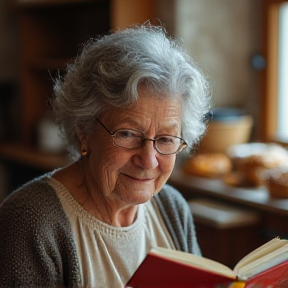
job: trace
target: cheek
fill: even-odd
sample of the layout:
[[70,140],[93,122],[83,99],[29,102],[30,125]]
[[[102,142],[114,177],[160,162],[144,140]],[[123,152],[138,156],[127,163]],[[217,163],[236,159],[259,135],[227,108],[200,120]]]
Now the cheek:
[[105,185],[106,189],[111,190],[115,188],[118,176],[119,176],[119,172],[121,168],[125,166],[129,159],[125,154],[126,153],[120,153],[119,149],[118,148],[113,146],[113,147],[106,146],[106,148],[103,148],[101,152],[99,164],[100,173],[102,180],[103,185]]
[[163,160],[162,158],[160,163],[161,172],[162,170],[164,174],[168,174],[170,175],[174,167],[176,159],[176,155],[169,155],[167,156],[163,156]]
[[93,151],[94,153],[93,160],[96,161],[106,169],[110,166],[112,167],[116,164],[119,152],[119,148],[118,148],[113,145],[112,138],[110,137],[104,137],[100,140],[96,139],[93,139],[94,147]]
[[172,172],[173,169],[175,164],[176,156],[174,155],[170,155],[172,156],[164,156],[168,158],[166,158],[162,159],[164,160],[160,162],[160,168],[161,172],[160,175],[157,180],[156,185],[156,191],[158,192],[167,181]]
[[101,161],[103,166],[110,170],[115,171],[113,170],[118,170],[122,167],[129,161],[130,157],[127,153],[123,153],[120,148],[114,147],[116,146],[110,147],[106,146],[106,148],[103,148],[102,151],[101,155],[102,161]]

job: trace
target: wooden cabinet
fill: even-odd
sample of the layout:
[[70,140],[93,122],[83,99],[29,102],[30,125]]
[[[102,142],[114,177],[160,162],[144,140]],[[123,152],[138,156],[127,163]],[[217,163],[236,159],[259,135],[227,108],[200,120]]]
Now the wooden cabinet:
[[5,167],[7,178],[7,183],[4,194],[8,194],[26,181],[45,172],[59,167],[68,164],[69,160],[66,155],[44,152],[39,147],[37,131],[39,123],[49,106],[49,99],[52,95],[53,79],[57,72],[62,73],[69,61],[75,57],[81,48],[81,44],[92,37],[108,33],[115,28],[122,28],[135,23],[143,23],[147,20],[154,21],[154,14],[155,0],[149,0],[27,0],[9,0],[9,8],[18,16],[21,39],[20,56],[21,61],[20,65],[21,69],[19,82],[19,110],[18,117],[12,127],[5,127],[8,131],[16,131],[13,127],[17,127],[17,132],[10,137],[0,139],[0,168]]
[[46,110],[49,110],[49,99],[52,95],[53,77],[64,70],[67,64],[79,51],[82,43],[86,41],[91,37],[96,37],[99,35],[106,34],[111,30],[110,8],[111,4],[109,0],[86,1],[88,0],[70,1],[64,0],[20,1],[11,2],[11,9],[18,14],[21,39],[20,72],[19,119],[18,123],[19,131],[16,142],[11,143],[8,138],[6,142],[0,143],[0,154],[2,159],[10,160],[24,164],[41,168],[52,168],[60,163],[64,163],[67,161],[60,155],[50,155],[39,151],[37,129],[38,125]]
[[76,2],[58,1],[57,3],[41,2],[41,4],[29,4],[25,3],[16,5],[19,14],[22,40],[22,60],[21,83],[21,111],[22,115],[21,128],[21,142],[26,146],[35,146],[35,140],[34,138],[37,124],[41,118],[44,110],[48,108],[48,100],[51,95],[52,82],[52,78],[58,69],[63,69],[68,61],[75,56],[80,48],[80,44],[85,41],[90,37],[106,33],[110,30],[110,19],[109,17],[110,5],[109,1],[95,1],[91,2],[87,1]]
[[[226,219],[213,206],[213,220],[212,213],[208,214],[209,209],[202,209],[201,214],[206,216],[200,222],[199,213],[195,213],[195,222],[198,242],[200,243],[203,255],[227,265],[232,268],[241,258],[249,253],[249,252],[277,236],[284,239],[288,239],[288,228],[287,224],[288,216],[288,199],[275,199],[270,197],[268,190],[264,186],[256,187],[235,187],[227,185],[220,179],[210,179],[202,177],[198,177],[185,174],[180,168],[175,169],[169,179],[169,184],[178,189],[188,201],[194,199],[201,199],[208,203],[211,202],[221,203],[223,207],[227,205],[227,209],[223,209],[225,216],[229,215],[228,211],[233,207],[249,214],[252,212],[259,219],[254,223],[249,221],[251,225],[232,225],[228,227],[217,225],[217,218],[222,220]],[[211,246],[211,237],[213,237],[214,246]],[[235,220],[235,215],[232,216],[231,221]],[[242,220],[247,219],[243,214]]]
[[46,110],[49,110],[49,99],[52,95],[53,77],[64,70],[66,65],[78,52],[81,48],[81,44],[90,38],[109,33],[112,28],[121,28],[134,23],[143,23],[149,19],[153,22],[154,8],[154,0],[102,0],[11,0],[11,9],[18,14],[21,39],[21,61],[19,117],[17,141],[9,139],[0,142],[0,159],[16,162],[36,168],[51,169],[67,162],[66,158],[61,155],[52,155],[39,151],[37,127]]
[[21,107],[22,119],[21,124],[22,130],[21,140],[24,145],[35,146],[34,132],[37,124],[41,118],[44,110],[48,108],[48,100],[51,94],[52,81],[51,76],[53,76],[58,69],[63,69],[68,61],[75,56],[80,48],[80,45],[90,37],[106,33],[110,30],[110,5],[109,1],[96,1],[90,2],[86,1],[72,2],[43,3],[43,0],[40,5],[18,4],[18,9],[19,13],[22,38],[22,58],[21,87],[22,103]]

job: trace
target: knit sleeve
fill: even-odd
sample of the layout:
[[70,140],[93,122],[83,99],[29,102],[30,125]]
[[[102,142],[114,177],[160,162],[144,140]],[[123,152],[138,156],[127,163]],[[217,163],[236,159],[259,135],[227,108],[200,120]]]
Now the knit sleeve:
[[77,277],[77,266],[76,251],[72,237],[70,225],[56,194],[52,188],[48,184],[41,180],[33,181],[19,189],[7,198],[1,206],[0,211],[0,279],[1,287],[64,287],[62,286],[76,287]]
[[176,249],[186,252],[192,253],[198,255],[202,255],[197,241],[195,229],[192,215],[189,207],[187,202],[181,194],[175,189],[167,184],[163,188],[155,197],[156,202],[169,232],[174,242]]

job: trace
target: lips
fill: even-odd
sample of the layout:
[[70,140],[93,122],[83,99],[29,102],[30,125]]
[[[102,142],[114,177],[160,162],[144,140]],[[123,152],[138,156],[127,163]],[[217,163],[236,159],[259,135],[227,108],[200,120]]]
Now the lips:
[[156,178],[154,177],[148,177],[134,176],[126,174],[124,174],[125,176],[134,180],[145,182],[146,181],[152,181]]

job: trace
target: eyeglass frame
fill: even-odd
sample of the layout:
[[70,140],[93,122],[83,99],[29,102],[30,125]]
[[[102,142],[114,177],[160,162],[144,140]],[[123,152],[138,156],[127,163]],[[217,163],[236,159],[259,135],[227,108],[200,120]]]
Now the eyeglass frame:
[[[113,145],[117,147],[129,150],[135,149],[141,146],[143,142],[148,140],[153,142],[153,146],[156,151],[160,154],[163,155],[174,155],[179,153],[188,146],[187,142],[182,138],[177,136],[169,135],[160,135],[163,136],[167,136],[179,139],[181,140],[178,148],[175,152],[166,154],[167,153],[162,153],[162,152],[158,150],[156,143],[155,145],[156,142],[160,137],[154,139],[152,138],[146,138],[144,137],[144,133],[138,130],[125,128],[118,129],[112,132],[98,119],[100,118],[96,118],[96,119],[103,128],[112,136],[113,140]],[[114,136],[116,132],[120,131],[123,130],[134,131],[140,133],[142,136],[141,140],[137,146],[130,148],[120,146],[115,143],[115,136]]]

